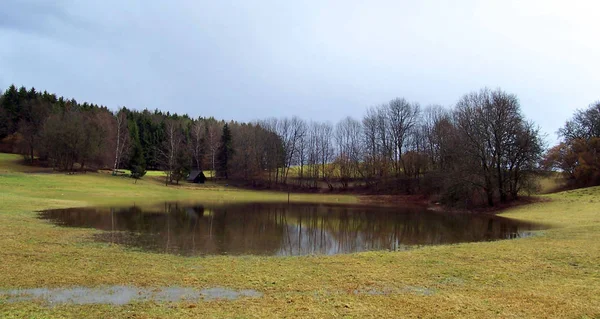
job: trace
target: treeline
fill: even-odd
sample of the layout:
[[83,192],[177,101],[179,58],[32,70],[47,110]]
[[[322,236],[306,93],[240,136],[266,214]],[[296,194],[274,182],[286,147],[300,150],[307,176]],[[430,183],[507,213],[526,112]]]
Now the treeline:
[[114,117],[106,107],[86,103],[80,104],[73,99],[69,100],[62,97],[58,98],[53,94],[46,92],[40,93],[33,88],[28,90],[22,86],[18,91],[15,86],[11,86],[0,98],[0,136],[3,150],[22,152],[28,160],[33,161],[38,156],[52,161],[52,165],[62,169],[72,169],[76,163],[83,166],[109,161],[109,156],[105,153],[107,141],[106,137],[113,126]]
[[[117,171],[122,168],[131,169],[133,177],[142,177],[148,169],[166,171],[166,183],[177,183],[193,169],[215,171],[219,178],[249,179],[260,179],[257,173],[276,170],[278,150],[281,144],[277,136],[255,124],[218,121],[213,118],[192,119],[186,115],[180,115],[147,110],[139,111],[122,108],[114,113],[103,106],[87,103],[79,103],[73,99],[66,99],[47,92],[38,92],[34,89],[16,88],[13,84],[0,97],[0,136],[3,151],[22,153],[28,161],[43,161],[57,169],[65,171],[108,168]],[[279,183],[280,179],[274,179],[273,183]]]
[[[258,121],[260,126],[277,134],[282,142],[283,182],[309,187],[318,187],[318,183],[324,183],[331,189],[337,188],[344,189],[356,188],[377,193],[392,193],[425,194],[438,196],[441,201],[466,205],[485,203],[491,206],[498,201],[505,202],[516,198],[525,191],[533,190],[536,185],[534,180],[544,149],[539,129],[522,115],[517,97],[500,90],[482,90],[463,95],[453,109],[447,109],[436,105],[423,108],[418,104],[401,98],[392,100],[388,103],[369,108],[363,118],[359,120],[348,117],[335,124],[316,122],[306,122],[298,118]],[[292,168],[295,174],[289,174]]]
[[147,169],[166,171],[165,183],[177,183],[193,169],[214,171],[217,178],[254,186],[340,190],[357,190],[373,193],[402,193],[431,195],[446,203],[469,205],[484,203],[489,205],[514,199],[524,192],[535,188],[534,176],[539,170],[544,148],[538,127],[523,117],[517,97],[501,90],[484,89],[463,95],[452,109],[434,105],[422,107],[417,103],[398,98],[384,104],[368,108],[361,119],[347,117],[337,123],[306,121],[297,117],[259,120],[249,123],[225,122],[210,118],[193,119],[187,116],[146,110],[139,111],[123,108],[113,113],[105,107],[56,97],[52,94],[11,86],[0,98],[0,138],[31,161],[43,160],[60,170],[109,168],[116,170],[130,168],[134,177],[141,177]]

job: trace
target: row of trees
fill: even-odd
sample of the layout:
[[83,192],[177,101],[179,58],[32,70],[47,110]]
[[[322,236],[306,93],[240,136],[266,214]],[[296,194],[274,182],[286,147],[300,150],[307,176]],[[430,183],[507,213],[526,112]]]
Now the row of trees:
[[[267,153],[272,149],[278,149],[278,138],[271,133],[253,124],[218,121],[213,118],[192,119],[187,116],[146,110],[140,111],[130,110],[124,107],[113,113],[103,106],[78,102],[73,99],[66,99],[47,92],[39,93],[35,89],[17,88],[13,85],[0,96],[0,138],[3,150],[22,153],[29,162],[41,160],[60,170],[111,168],[116,172],[122,168],[131,169],[133,177],[142,177],[147,169],[164,170],[166,183],[177,183],[193,169],[214,171],[221,178],[235,177],[256,178],[249,173],[248,158],[243,154],[255,153],[254,160],[259,163],[261,172],[275,166],[276,155]],[[253,136],[265,137],[241,143],[242,138],[232,139],[232,132],[247,139]],[[261,147],[251,144],[270,140],[270,147]],[[245,174],[231,173],[235,169]],[[234,145],[238,153],[233,152]]]
[[[483,200],[492,206],[496,200],[503,202],[517,198],[521,191],[534,188],[533,178],[544,150],[543,144],[538,128],[523,117],[517,97],[502,91],[485,89],[464,95],[452,110],[434,105],[422,109],[419,104],[399,98],[382,105],[369,108],[361,121],[348,117],[333,125],[328,123],[306,122],[298,118],[261,120],[257,124],[280,137],[282,144],[280,157],[283,165],[279,171],[280,180],[284,183],[294,183],[302,186],[315,187],[322,181],[331,189],[337,187],[344,189],[358,187],[372,191],[440,194],[443,200],[454,202],[461,201],[471,202]],[[294,168],[294,178],[290,180],[290,172]]]
[[297,117],[277,119],[273,118],[246,123],[217,121],[213,118],[193,118],[157,111],[120,109],[113,114],[105,107],[59,98],[52,94],[11,86],[0,98],[0,137],[7,143],[12,142],[30,161],[40,157],[59,169],[68,170],[78,167],[101,168],[129,168],[137,178],[147,169],[164,170],[166,183],[177,183],[193,169],[214,171],[217,177],[255,185],[296,187],[318,189],[360,189],[371,192],[436,194],[448,202],[471,203],[481,201],[491,205],[516,198],[523,190],[532,188],[532,177],[537,169],[543,150],[539,130],[523,117],[517,97],[502,91],[485,89],[464,95],[451,110],[437,105],[423,107],[400,97],[387,103],[369,108],[361,119],[347,117],[335,124],[315,121],[308,122]]

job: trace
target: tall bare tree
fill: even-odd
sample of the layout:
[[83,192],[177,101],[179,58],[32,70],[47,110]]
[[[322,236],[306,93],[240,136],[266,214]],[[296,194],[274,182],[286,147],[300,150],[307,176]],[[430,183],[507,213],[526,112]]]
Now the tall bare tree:
[[466,95],[456,104],[455,119],[460,139],[459,150],[462,154],[460,161],[467,162],[470,157],[478,163],[469,167],[475,178],[469,179],[473,184],[482,187],[486,195],[488,205],[493,206],[496,192],[502,202],[507,201],[509,195],[516,197],[526,174],[525,166],[530,172],[539,158],[543,148],[538,130],[525,121],[520,111],[520,106],[516,96],[500,90],[483,89]]
[[41,132],[44,123],[50,113],[51,106],[50,104],[38,98],[22,102],[21,119],[18,125],[18,131],[23,139],[20,144],[21,153],[29,157],[29,161],[33,162],[35,153],[41,145],[40,146],[41,136]]
[[336,162],[339,176],[343,188],[348,188],[348,184],[350,180],[359,177],[363,177],[362,171],[360,167],[363,157],[362,131],[362,127],[360,122],[350,117],[348,117],[337,123],[335,129],[335,138],[337,149],[337,157]]
[[181,124],[178,120],[172,119],[167,119],[165,122],[165,140],[161,149],[160,152],[162,159],[162,165],[166,176],[165,181],[165,186],[175,181],[178,182],[181,177],[179,173],[178,166],[179,156],[183,147],[184,137],[183,137]]
[[190,143],[189,145],[196,169],[202,171],[203,165],[202,166],[205,150],[206,139],[205,134],[208,132],[205,126],[205,122],[199,119],[192,123],[190,134]]
[[392,150],[393,154],[392,163],[396,177],[397,179],[400,175],[401,169],[403,148],[409,136],[417,123],[420,110],[419,104],[411,104],[403,98],[397,98],[389,102],[387,109],[387,115],[389,119],[389,131],[392,143]]
[[217,152],[219,148],[222,130],[223,122],[217,122],[214,118],[210,118],[205,120],[205,131],[207,150],[207,156],[211,166],[211,177],[213,177],[216,170],[216,160]]
[[572,140],[581,139],[588,140],[595,137],[600,137],[600,101],[596,101],[588,106],[588,108],[584,110],[577,110],[572,118],[566,122],[564,126],[557,133],[566,140]]
[[125,111],[122,109],[117,112],[115,119],[115,126],[116,130],[115,143],[115,156],[113,168],[113,174],[115,174],[118,170],[125,152],[129,147],[129,141],[130,135],[128,127],[127,115]]

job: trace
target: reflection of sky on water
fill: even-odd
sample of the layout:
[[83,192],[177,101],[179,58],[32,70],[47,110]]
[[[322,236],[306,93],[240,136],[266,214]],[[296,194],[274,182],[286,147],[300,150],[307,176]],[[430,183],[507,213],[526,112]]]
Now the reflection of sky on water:
[[139,207],[117,208],[77,208],[42,212],[39,216],[61,226],[97,228],[106,231],[93,237],[99,241],[125,245],[131,248],[163,253],[186,255],[296,255],[349,253],[372,250],[402,250],[417,246],[504,239],[520,237],[541,226],[491,215],[456,214],[433,212],[418,208],[402,208],[309,204],[281,204],[189,205],[174,203],[166,203],[158,207],[143,210]]

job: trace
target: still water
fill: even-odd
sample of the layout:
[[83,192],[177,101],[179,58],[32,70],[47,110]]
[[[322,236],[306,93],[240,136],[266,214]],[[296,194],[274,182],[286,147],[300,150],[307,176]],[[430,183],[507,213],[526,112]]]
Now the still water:
[[220,205],[191,205],[179,203],[167,203],[151,208],[127,207],[103,208],[73,208],[40,212],[40,217],[60,226],[95,228],[104,231],[93,237],[98,241],[124,245],[131,248],[154,252],[184,255],[281,255],[336,254],[375,250],[401,250],[416,246],[509,239],[528,236],[532,230],[542,229],[540,225],[525,223],[492,215],[478,214],[458,214],[434,212],[421,208],[412,208],[357,206],[322,204],[293,204],[263,203]]

